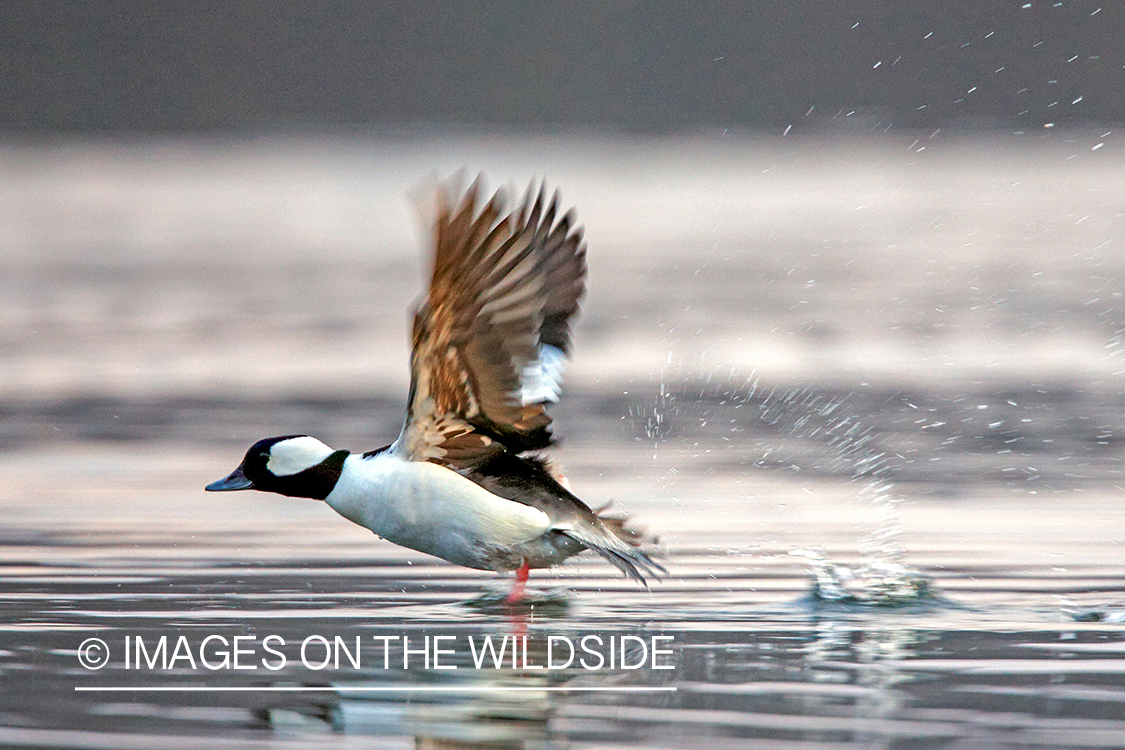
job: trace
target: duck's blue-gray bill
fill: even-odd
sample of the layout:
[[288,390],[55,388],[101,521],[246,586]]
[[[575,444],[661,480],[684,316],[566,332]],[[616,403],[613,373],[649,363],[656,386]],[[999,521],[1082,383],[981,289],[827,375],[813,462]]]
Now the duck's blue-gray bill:
[[228,491],[252,489],[254,484],[244,474],[241,466],[240,466],[225,478],[212,483],[206,486],[205,491]]

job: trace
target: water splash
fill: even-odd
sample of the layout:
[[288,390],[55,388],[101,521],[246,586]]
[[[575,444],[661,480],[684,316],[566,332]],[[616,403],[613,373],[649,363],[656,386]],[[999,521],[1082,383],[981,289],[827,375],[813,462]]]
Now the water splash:
[[936,598],[928,578],[910,567],[895,561],[872,559],[865,560],[859,567],[852,568],[835,563],[824,556],[823,552],[817,549],[799,549],[790,551],[791,555],[805,558],[813,578],[809,598],[816,603],[824,603],[881,607],[896,607],[916,605]]
[[854,570],[801,550],[794,553],[809,559],[814,598],[819,600],[888,605],[920,600],[930,591],[927,578],[907,565],[901,540],[904,497],[896,488],[895,473],[909,460],[893,449],[869,412],[874,402],[853,392],[829,393],[809,386],[764,388],[753,374],[740,383],[735,371],[724,377],[709,367],[706,378],[689,378],[677,389],[675,375],[669,388],[668,363],[659,373],[659,389],[649,404],[630,409],[640,436],[654,442],[654,459],[662,442],[681,434],[694,446],[724,447],[715,454],[730,457],[733,451],[742,451],[748,464],[758,469],[846,478],[853,486],[851,494],[869,519],[860,526],[860,563]]
[[785,437],[821,447],[822,451],[827,454],[826,467],[832,475],[844,475],[859,486],[856,495],[866,506],[877,510],[875,523],[863,543],[865,557],[880,561],[901,562],[902,552],[898,539],[901,530],[900,507],[904,499],[897,491],[892,476],[903,456],[879,445],[880,432],[860,416],[847,409],[849,395],[828,395],[808,387],[770,392],[759,405],[761,422],[779,429]]
[[817,601],[884,606],[895,606],[915,603],[932,596],[929,579],[905,563],[905,552],[901,544],[901,511],[905,498],[899,493],[893,480],[893,473],[904,457],[880,445],[880,432],[860,416],[847,409],[848,395],[829,396],[809,387],[771,392],[760,405],[762,423],[783,427],[787,437],[821,444],[828,454],[828,467],[832,474],[846,475],[859,486],[855,497],[874,514],[860,543],[861,563],[855,569],[831,562],[821,552],[807,549],[794,550],[793,554],[808,560],[812,581],[811,597]]

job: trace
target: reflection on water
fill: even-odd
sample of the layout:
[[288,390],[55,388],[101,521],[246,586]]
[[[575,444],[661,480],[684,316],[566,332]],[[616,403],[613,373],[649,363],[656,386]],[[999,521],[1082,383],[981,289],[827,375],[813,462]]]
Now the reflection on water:
[[[337,737],[411,738],[445,747],[533,747],[542,740],[688,747],[702,737],[816,741],[824,746],[892,747],[913,741],[999,742],[1034,737],[1038,746],[1099,747],[1125,729],[1121,625],[1066,619],[1056,603],[1069,582],[1043,570],[994,571],[957,595],[962,604],[933,600],[896,608],[818,602],[804,595],[810,583],[799,567],[780,562],[751,583],[771,582],[779,604],[763,605],[750,588],[717,602],[715,578],[692,573],[722,565],[729,555],[689,555],[682,561],[685,577],[674,592],[602,592],[600,576],[568,578],[572,601],[566,613],[487,615],[463,604],[475,582],[447,578],[439,565],[419,575],[392,558],[342,564],[334,560],[193,564],[164,558],[155,550],[126,564],[117,548],[105,548],[82,564],[24,565],[6,574],[4,684],[5,738],[85,748],[96,734],[129,733],[158,746],[162,735],[221,737]],[[206,636],[243,637],[244,665],[281,662],[259,645],[268,634],[287,662],[283,669],[246,671],[124,666],[121,649],[126,637],[154,643],[169,633],[198,646]],[[632,638],[626,665],[644,661],[635,644],[663,636],[674,669],[536,669],[565,662],[565,649],[546,655],[547,641],[577,643],[590,634]],[[487,660],[478,668],[469,642],[527,638],[516,667]],[[95,633],[117,654],[102,671],[79,669],[76,646]],[[1053,611],[1012,605],[1001,588],[1015,578],[1033,602],[1052,602]],[[254,688],[254,692],[143,692],[168,686]],[[340,665],[318,669],[338,636],[348,650]],[[443,637],[441,656],[426,669],[426,638]],[[128,687],[123,693],[74,693],[73,686]],[[206,658],[219,664],[225,650],[214,646]],[[677,692],[632,692],[628,689],[665,687]],[[1122,581],[1104,577],[1101,585],[1119,587]],[[582,690],[609,687],[622,691],[591,693]]]
[[[667,145],[569,141],[554,146],[488,141],[159,145],[96,147],[0,151],[8,177],[0,208],[12,249],[0,287],[0,514],[0,745],[67,747],[675,747],[1102,748],[1125,745],[1125,595],[1121,452],[1125,407],[1120,385],[1121,165],[1109,148],[1071,159],[1069,144],[932,142],[924,157],[886,144],[771,142],[673,144],[694,166],[669,168]],[[498,175],[547,172],[588,222],[592,276],[567,395],[558,412],[562,459],[580,495],[631,513],[661,536],[672,575],[643,591],[593,556],[534,577],[530,607],[505,607],[506,582],[387,545],[313,502],[251,493],[221,497],[201,492],[253,438],[302,431],[354,450],[383,445],[399,431],[406,385],[406,307],[419,285],[407,211],[392,206],[418,172],[453,162],[479,164]],[[82,663],[89,638],[101,639],[109,660],[95,670]],[[476,661],[487,638],[505,657]]]
[[[535,747],[544,742],[694,747],[702,736],[720,744],[748,739],[869,747],[986,745],[1023,741],[1046,747],[1106,747],[1125,730],[1121,567],[1110,557],[1112,539],[1053,543],[1049,555],[1022,544],[1005,563],[944,531],[930,543],[911,530],[911,515],[926,502],[906,508],[904,542],[910,561],[930,576],[933,588],[907,600],[823,597],[823,566],[863,562],[840,541],[812,560],[795,545],[745,550],[680,543],[669,552],[674,575],[646,592],[619,579],[602,561],[586,558],[539,582],[531,610],[496,607],[505,583],[421,557],[336,525],[314,505],[255,505],[243,517],[202,514],[210,498],[192,494],[192,485],[153,493],[136,470],[116,475],[142,525],[117,536],[89,520],[49,535],[18,519],[5,536],[1,715],[5,742],[88,748],[107,737],[114,746],[163,746],[168,736],[196,738],[188,746],[222,746],[227,740],[269,737],[327,746],[358,738],[448,747]],[[568,655],[559,644],[592,635],[629,640],[628,666],[645,661],[636,644],[665,637],[672,670],[535,666],[561,665]],[[92,672],[79,667],[77,649],[89,637],[102,637],[112,654],[108,666]],[[204,668],[198,647],[208,636],[218,636],[204,657],[219,664],[240,636],[250,670]],[[163,669],[154,647],[162,636],[185,640],[200,663],[181,661]],[[159,529],[160,501],[187,504],[196,516]],[[522,647],[476,665],[473,648],[486,638]],[[87,495],[61,467],[52,494],[62,498]],[[145,641],[153,667],[136,658],[125,668],[125,639]],[[224,687],[228,692],[144,692],[167,687]],[[347,649],[338,663],[320,668],[338,637]],[[1096,503],[1077,501],[1072,509],[1085,519],[1098,512]],[[168,466],[167,455],[151,454],[134,466]],[[1103,562],[1069,558],[1080,544]],[[109,693],[74,692],[75,686],[130,689]],[[1052,513],[1038,513],[1036,526],[1059,525]],[[175,471],[160,470],[163,486],[174,485]],[[675,688],[675,692],[629,692],[634,688]],[[668,529],[675,515],[653,513]],[[115,510],[104,526],[123,526]]]

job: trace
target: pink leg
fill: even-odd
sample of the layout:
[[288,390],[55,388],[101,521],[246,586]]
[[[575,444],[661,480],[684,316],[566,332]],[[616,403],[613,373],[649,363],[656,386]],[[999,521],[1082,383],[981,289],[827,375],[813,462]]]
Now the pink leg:
[[514,604],[523,600],[526,585],[529,578],[530,568],[528,563],[525,560],[522,565],[517,569],[514,583],[511,591],[506,598],[507,604]]

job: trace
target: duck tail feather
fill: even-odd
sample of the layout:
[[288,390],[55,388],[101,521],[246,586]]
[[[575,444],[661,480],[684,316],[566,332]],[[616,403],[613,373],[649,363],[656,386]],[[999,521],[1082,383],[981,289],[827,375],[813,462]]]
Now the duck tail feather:
[[622,541],[635,547],[643,545],[659,545],[659,537],[636,523],[625,514],[612,514],[606,513],[612,505],[612,500],[593,510],[594,514],[603,525]]
[[636,581],[648,590],[647,576],[658,578],[668,575],[667,569],[639,548],[640,541],[621,538],[610,525],[606,524],[604,528],[594,527],[586,529],[568,529],[563,532],[598,554],[623,573],[626,577]]

